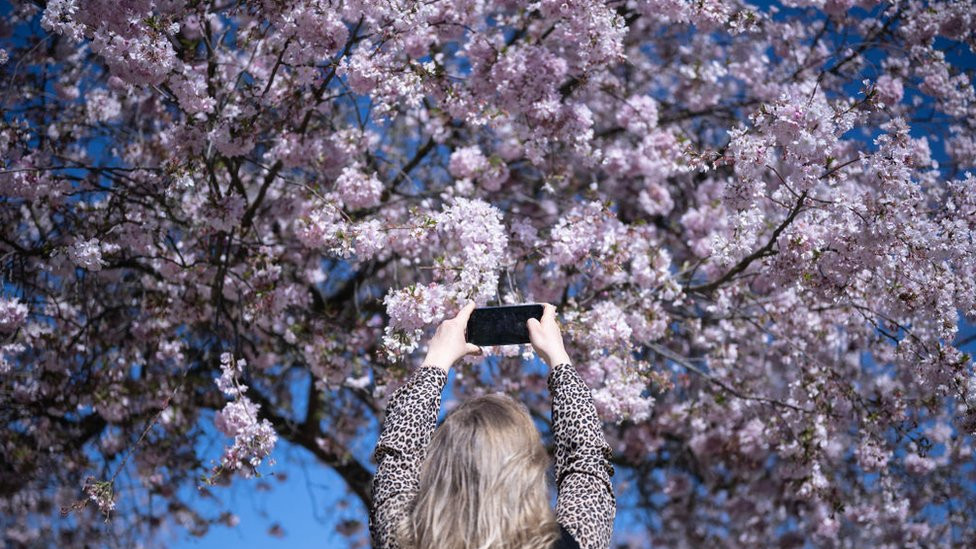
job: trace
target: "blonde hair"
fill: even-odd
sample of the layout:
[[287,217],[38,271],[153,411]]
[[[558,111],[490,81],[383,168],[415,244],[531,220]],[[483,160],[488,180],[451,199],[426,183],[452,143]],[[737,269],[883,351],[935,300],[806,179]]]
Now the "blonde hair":
[[401,547],[417,549],[549,549],[558,538],[558,525],[550,505],[546,474],[550,460],[525,406],[505,394],[493,394],[469,400],[452,411],[435,431],[420,472],[419,493],[414,506],[398,527],[397,537]]

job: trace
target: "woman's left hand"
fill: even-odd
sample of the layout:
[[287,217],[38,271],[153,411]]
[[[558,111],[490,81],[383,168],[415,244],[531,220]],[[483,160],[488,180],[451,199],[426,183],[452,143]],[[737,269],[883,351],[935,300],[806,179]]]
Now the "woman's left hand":
[[471,313],[475,307],[475,301],[470,301],[452,318],[443,320],[437,328],[435,333],[429,342],[427,354],[422,365],[433,365],[441,368],[446,371],[459,359],[468,354],[481,355],[482,349],[476,345],[466,342],[465,337],[466,326]]

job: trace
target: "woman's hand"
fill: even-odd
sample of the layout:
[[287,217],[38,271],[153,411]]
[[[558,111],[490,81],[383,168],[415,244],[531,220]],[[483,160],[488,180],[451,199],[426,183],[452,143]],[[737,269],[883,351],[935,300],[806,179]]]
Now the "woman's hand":
[[427,354],[422,364],[438,366],[447,372],[453,364],[462,357],[469,354],[482,355],[482,349],[476,345],[465,342],[465,331],[468,320],[472,311],[475,307],[475,301],[470,301],[458,312],[455,317],[442,321],[429,342]]
[[555,317],[556,307],[545,302],[543,315],[541,321],[534,318],[528,319],[527,324],[531,342],[536,352],[551,367],[558,364],[571,362],[565,350],[560,330]]

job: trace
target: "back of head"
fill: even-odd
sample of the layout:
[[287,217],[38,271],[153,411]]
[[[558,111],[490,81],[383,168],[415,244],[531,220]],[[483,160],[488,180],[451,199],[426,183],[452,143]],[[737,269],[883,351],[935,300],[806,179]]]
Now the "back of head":
[[450,413],[434,434],[420,473],[419,494],[412,511],[399,530],[400,546],[421,549],[541,549],[551,547],[558,536],[558,527],[549,504],[546,474],[550,461],[530,416],[522,404],[504,395],[488,395],[463,403]]

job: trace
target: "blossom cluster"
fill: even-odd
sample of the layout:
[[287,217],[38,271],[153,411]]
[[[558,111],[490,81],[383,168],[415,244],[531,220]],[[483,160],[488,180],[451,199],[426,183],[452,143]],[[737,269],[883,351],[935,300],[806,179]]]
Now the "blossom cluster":
[[0,332],[10,332],[21,326],[26,320],[28,313],[28,306],[15,297],[11,298],[0,298]]
[[270,455],[279,437],[268,419],[258,419],[259,405],[254,403],[246,396],[247,386],[241,383],[239,378],[243,373],[247,361],[243,358],[235,360],[231,353],[221,353],[220,362],[221,376],[215,379],[218,387],[224,394],[233,399],[214,415],[214,424],[224,435],[235,438],[233,444],[224,451],[220,465],[223,470],[234,471],[241,471],[245,477],[253,476],[263,459]]

